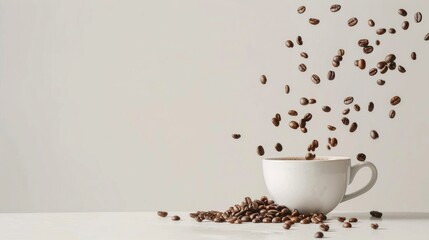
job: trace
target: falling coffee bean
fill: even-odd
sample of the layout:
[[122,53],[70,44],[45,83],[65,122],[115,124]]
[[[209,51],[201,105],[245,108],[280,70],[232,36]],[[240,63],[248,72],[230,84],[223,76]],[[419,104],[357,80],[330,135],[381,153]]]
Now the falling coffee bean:
[[371,226],[371,228],[375,229],[374,230],[378,229],[379,225],[376,223],[372,223]]
[[370,215],[373,217],[377,218],[381,218],[382,217],[382,213],[378,211],[372,210],[374,211],[370,211]]
[[379,40],[375,40],[377,41],[375,42],[378,47],[380,45],[380,41]]
[[358,46],[363,47],[364,47],[368,46],[369,42],[368,39],[360,39],[358,42]]
[[305,106],[305,105],[309,104],[309,100],[307,98],[303,97],[300,99],[300,104]]
[[305,12],[306,11],[306,7],[304,6],[300,6],[297,10],[298,13],[301,14]]
[[374,103],[373,102],[369,102],[368,107],[368,111],[371,112],[374,110]]
[[417,57],[415,52],[412,52],[411,54],[411,58],[412,60],[416,60]]
[[158,210],[157,215],[161,217],[166,217],[168,214],[168,212],[164,211],[159,211]]
[[407,11],[403,9],[399,9],[398,12],[399,15],[403,16],[407,16]]
[[356,218],[351,218],[350,217],[349,222],[354,222],[352,223],[358,222],[358,219]]
[[337,4],[335,4],[331,6],[330,11],[333,12],[337,12],[341,9],[341,5]]
[[322,109],[324,112],[330,112],[331,110],[332,109],[328,106],[323,106]]
[[339,55],[335,55],[337,56],[334,56],[333,61],[341,62],[343,59],[343,57]]
[[358,67],[362,70],[366,68],[366,61],[363,59],[359,59],[357,63]]
[[285,42],[285,46],[289,48],[293,48],[294,47],[294,43],[290,40],[288,40]]
[[366,155],[363,153],[359,153],[356,158],[357,158],[358,161],[365,161],[366,159]]
[[[388,70],[389,69],[386,65],[384,68],[380,70],[381,75],[382,74],[385,74]],[[391,62],[391,64],[392,64],[392,63]]]
[[319,226],[320,230],[325,231],[325,232],[329,230],[329,225],[327,224],[323,224],[323,223]]
[[354,65],[358,67],[358,60],[355,60],[354,63]]
[[350,111],[350,108],[345,108],[347,109],[344,109],[342,113],[343,115],[347,115]]
[[354,99],[352,96],[349,96],[344,99],[344,104],[348,105],[352,103],[353,103]]
[[393,119],[396,115],[396,111],[392,109],[389,113],[389,118]]
[[384,28],[380,28],[376,30],[376,33],[379,35],[384,35],[382,34],[386,33],[386,29]]
[[283,149],[282,145],[279,143],[278,143],[275,145],[275,149],[279,152],[281,152]]
[[315,157],[316,155],[312,153],[311,154],[310,152],[306,154],[305,159],[307,160],[311,160],[315,159]]
[[299,125],[296,121],[291,121],[290,120],[289,125],[292,129],[296,129],[300,126]]
[[369,75],[372,76],[376,75],[378,71],[376,68],[373,68],[369,70]]
[[389,30],[388,30],[390,34],[395,34],[396,32],[397,31],[393,28],[389,28]]
[[338,61],[332,61],[332,65],[335,67],[339,67],[340,66],[340,62]]
[[404,21],[402,24],[402,28],[403,30],[407,30],[409,27],[409,22],[408,21]]
[[372,53],[374,49],[372,46],[367,46],[363,48],[363,52],[366,54]]
[[396,105],[400,103],[401,102],[401,98],[399,96],[396,96],[392,97],[390,101],[391,105],[395,106]]
[[308,69],[307,68],[305,64],[300,64],[298,68],[300,70],[298,71],[304,72]]
[[368,20],[368,24],[370,27],[374,27],[375,26],[375,22],[371,19]]
[[327,149],[330,150],[331,150],[331,148],[328,144],[327,146]]
[[314,235],[315,238],[323,238],[324,236],[322,232],[316,232]]
[[335,131],[336,129],[336,127],[331,125],[327,125],[327,128],[331,131]]
[[351,228],[352,226],[353,225],[349,222],[345,222],[343,225],[344,228]]
[[308,122],[309,121],[312,119],[312,114],[310,113],[306,113],[303,118],[304,120]]
[[338,143],[338,140],[335,138],[331,138],[331,141],[330,139],[329,143],[332,147],[336,147]]
[[310,24],[315,25],[319,24],[320,22],[320,20],[315,18],[310,18],[309,21]]
[[385,81],[381,79],[378,79],[377,82],[377,84],[381,86],[385,84]]
[[343,56],[344,56],[345,52],[345,50],[343,49],[339,49],[338,51],[338,55]]
[[260,144],[257,148],[257,153],[259,156],[263,156],[265,153],[264,149]]
[[301,36],[298,36],[296,42],[298,45],[303,45],[303,41]]
[[395,62],[391,62],[388,64],[388,68],[391,70],[395,70],[396,68],[396,63]]
[[415,22],[418,23],[422,21],[422,14],[420,12],[416,12],[418,13],[415,13],[414,18]]
[[313,104],[317,103],[317,100],[313,98],[312,98],[310,99],[309,100],[309,104]]
[[277,127],[278,127],[280,122],[277,118],[273,117],[275,118],[272,118],[272,124]]
[[374,130],[371,130],[370,135],[372,139],[378,139],[379,138],[379,134]]
[[238,139],[242,137],[241,136],[240,134],[232,134],[232,136],[234,139]]
[[301,119],[300,122],[299,127],[301,128],[305,128],[306,127],[306,123],[305,119]]
[[335,76],[335,72],[331,70],[330,70],[327,75],[328,80],[334,80]]
[[260,81],[262,84],[266,84],[267,80],[266,76],[265,75],[261,75],[260,77]]
[[358,19],[355,17],[351,18],[348,20],[348,26],[352,27],[356,25],[358,23]]
[[293,110],[289,110],[288,113],[290,116],[297,116],[298,115],[297,111]]
[[424,38],[425,41],[428,41],[429,39],[429,33],[427,33]]
[[347,126],[347,124],[348,126],[350,122],[348,118],[347,117],[343,117],[341,121],[342,121],[343,124]]
[[350,127],[349,131],[351,132],[355,132],[357,130],[358,126],[356,122],[353,122]]
[[280,122],[281,120],[281,116],[278,112],[275,116],[275,118],[277,118]]
[[406,71],[406,70],[403,66],[399,65],[398,67],[398,71],[402,73],[405,73]]
[[383,61],[381,61],[377,63],[377,68],[379,69],[383,69],[387,64],[387,62]]
[[358,104],[355,104],[354,107],[355,111],[358,111],[356,112],[360,111],[361,108],[360,107]]
[[176,215],[175,215],[171,217],[171,220],[174,221],[179,221],[180,219],[180,217]]
[[308,129],[307,131],[307,128],[303,127],[305,128],[300,128],[301,132],[306,133],[307,133]]
[[308,54],[306,52],[302,52],[301,51],[300,56],[306,59],[308,58]]
[[396,56],[393,54],[388,54],[385,58],[385,62],[390,63],[395,61],[396,60]]
[[289,94],[290,90],[290,86],[289,85],[285,85],[285,93],[288,94]]
[[343,222],[347,219],[344,217],[337,217],[337,219],[339,222]]
[[319,84],[320,83],[320,79],[318,75],[314,74],[313,74],[311,78],[312,82],[315,84]]

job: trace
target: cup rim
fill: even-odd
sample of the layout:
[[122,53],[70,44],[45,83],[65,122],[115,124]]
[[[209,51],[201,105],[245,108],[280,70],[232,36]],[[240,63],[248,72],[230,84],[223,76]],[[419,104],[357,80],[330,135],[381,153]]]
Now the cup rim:
[[286,156],[284,157],[267,157],[263,158],[263,161],[274,161],[293,162],[309,162],[307,163],[316,162],[323,162],[342,161],[351,160],[351,158],[350,157],[338,156],[315,156],[317,157],[313,160],[306,160],[305,157],[301,156],[300,157],[294,156]]

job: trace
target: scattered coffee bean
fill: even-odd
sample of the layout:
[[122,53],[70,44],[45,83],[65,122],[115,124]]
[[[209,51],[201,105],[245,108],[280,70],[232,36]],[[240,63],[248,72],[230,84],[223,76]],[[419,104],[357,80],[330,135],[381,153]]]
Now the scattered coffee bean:
[[387,64],[387,62],[383,61],[381,61],[377,63],[377,68],[379,69],[383,69]]
[[171,217],[171,220],[174,221],[179,221],[180,219],[180,217],[176,215],[175,215]]
[[344,109],[342,113],[343,115],[347,115],[350,111],[350,110],[351,109],[348,108]]
[[305,106],[305,105],[309,104],[309,100],[307,98],[303,97],[300,99],[300,104]]
[[395,106],[396,105],[400,103],[401,102],[401,98],[399,96],[396,96],[392,97],[390,101],[391,105]]
[[[388,67],[386,65],[384,68],[380,70],[381,75],[382,74],[384,74],[388,71]],[[391,65],[391,64],[390,63],[390,65]]]
[[330,70],[327,75],[328,80],[334,80],[335,76],[335,72],[331,70]]
[[302,52],[301,51],[300,56],[306,59],[308,58],[308,54],[306,52]]
[[290,86],[289,85],[285,85],[285,93],[288,94],[289,94],[290,90]]
[[345,50],[343,49],[339,49],[338,51],[338,55],[343,56],[344,56],[345,52]]
[[303,118],[302,120],[301,118],[299,126],[301,128],[305,128],[306,126],[306,122]]
[[312,98],[310,99],[309,100],[309,104],[313,104],[317,103],[317,100],[313,98]]
[[298,36],[296,42],[298,45],[303,45],[303,41],[301,36]]
[[403,16],[407,16],[407,11],[403,9],[399,9],[398,12],[399,15]]
[[297,111],[293,110],[289,110],[288,113],[290,116],[297,116],[298,115]]
[[316,232],[314,235],[315,238],[323,238],[324,236],[322,232]]
[[279,143],[278,143],[275,145],[275,149],[279,152],[281,152],[283,149],[282,145]]
[[381,86],[385,84],[385,81],[381,79],[378,79],[377,82],[377,84]]
[[319,146],[319,144],[317,140],[313,140],[312,142],[312,146],[314,146],[314,148],[318,148]]
[[351,228],[352,226],[353,225],[349,222],[344,222],[343,227],[346,228]]
[[308,69],[307,68],[305,64],[300,64],[298,68],[300,70],[298,71],[304,72]]
[[265,153],[264,149],[261,145],[257,147],[257,153],[259,156],[263,156]]
[[349,222],[354,222],[352,223],[357,222],[358,222],[358,219],[356,218],[351,218],[350,217]]
[[365,161],[366,159],[366,155],[363,153],[359,153],[356,158],[357,158],[358,161]]
[[354,63],[354,65],[358,67],[358,60],[355,60]]
[[289,48],[293,48],[294,47],[294,43],[290,40],[288,40],[285,42],[285,46]]
[[232,136],[234,139],[238,139],[242,137],[241,136],[240,134],[232,134]]
[[344,104],[348,105],[352,103],[354,100],[355,99],[351,96],[349,96],[344,99]]
[[381,212],[373,210],[374,211],[370,211],[370,215],[373,217],[377,218],[381,218],[383,214]]
[[416,23],[420,23],[422,20],[422,14],[419,12],[417,12],[416,14],[415,12],[414,19]]
[[412,60],[416,60],[417,57],[415,52],[412,52],[411,54],[411,58]]
[[402,24],[402,28],[403,30],[407,30],[409,27],[409,22],[408,21],[404,21]]
[[330,150],[331,150],[331,148],[328,144],[327,146],[327,149]]
[[380,28],[376,30],[376,33],[379,35],[384,35],[382,34],[386,33],[386,29],[384,28]]
[[308,122],[309,121],[312,119],[312,114],[310,113],[306,113],[303,118],[304,120]]
[[360,107],[358,104],[355,104],[354,107],[355,111],[358,111],[356,112],[360,111],[361,108]]
[[392,120],[396,115],[396,111],[392,109],[389,113],[389,116]]
[[311,78],[312,82],[315,84],[319,84],[320,83],[320,79],[318,75],[314,74],[313,74]]
[[349,131],[351,132],[355,132],[356,131],[358,126],[356,122],[353,122],[350,127]]
[[374,49],[372,46],[367,46],[363,48],[363,52],[366,54],[372,53]]
[[262,84],[266,84],[267,80],[266,76],[265,75],[261,75],[260,77],[260,81]]
[[371,228],[376,229],[374,230],[378,229],[379,225],[376,223],[372,223],[371,226]]
[[396,67],[396,63],[395,62],[391,62],[388,64],[388,68],[391,70],[395,70]]
[[322,109],[324,112],[330,112],[331,110],[332,109],[328,106],[323,106]]
[[357,63],[358,67],[362,70],[366,68],[366,61],[363,59],[359,59]]
[[277,118],[280,122],[281,120],[281,116],[278,112],[275,116],[275,118]]
[[320,22],[320,20],[315,18],[310,18],[309,21],[310,24],[315,25],[319,24]]
[[428,41],[429,39],[429,33],[427,33],[424,38],[425,41]]
[[291,228],[291,224],[285,222],[283,225],[283,228],[287,230]]
[[307,131],[307,128],[303,127],[305,128],[300,128],[301,130],[301,132],[306,133],[307,133],[308,129]]
[[305,12],[306,8],[305,6],[300,6],[297,10],[298,13],[301,14]]
[[277,118],[273,117],[275,118],[272,118],[272,122],[274,126],[278,127],[280,122]]
[[275,217],[272,219],[272,223],[280,223],[281,222],[281,218],[279,217]]
[[300,126],[299,125],[296,121],[291,121],[290,120],[289,125],[292,129],[296,129]]
[[316,155],[312,153],[311,154],[310,152],[306,154],[305,159],[307,160],[311,160],[315,159],[315,157]]
[[358,46],[363,47],[364,47],[368,46],[369,42],[368,39],[360,39],[358,42]]
[[335,67],[339,67],[340,66],[340,62],[338,61],[332,61],[332,65]]
[[380,45],[380,41],[379,40],[375,40],[377,41],[375,42],[378,47]]
[[301,224],[307,224],[311,223],[311,220],[309,218],[305,218],[301,220],[300,223]]
[[335,4],[331,6],[330,11],[333,12],[337,12],[341,9],[341,5],[337,4]]
[[344,217],[337,217],[337,219],[339,222],[343,222],[347,219]]
[[406,71],[406,70],[403,66],[399,65],[398,67],[398,71],[402,73],[405,73]]
[[378,70],[376,68],[372,68],[371,70],[370,68],[369,75],[372,76],[373,76],[377,74]]
[[356,25],[358,23],[358,19],[355,17],[351,18],[348,20],[348,26],[352,27]]
[[375,22],[371,19],[368,20],[368,24],[370,27],[374,27],[375,26]]
[[164,211],[159,211],[158,210],[157,215],[161,217],[166,217],[168,214],[168,212]]
[[379,134],[374,130],[371,130],[370,135],[372,139],[378,139],[379,138]]
[[322,224],[324,223],[320,224],[319,228],[321,229],[319,230],[325,231],[325,232],[329,230],[329,225],[327,224]]
[[347,124],[348,126],[350,122],[348,118],[347,117],[343,117],[341,121],[342,121],[343,124],[347,126]]
[[331,131],[335,131],[336,129],[336,127],[331,125],[327,125],[327,128]]
[[329,143],[332,147],[336,147],[338,143],[338,140],[335,138],[331,138],[329,142]]
[[389,30],[388,30],[390,34],[395,34],[396,32],[397,31],[393,28],[389,28]]
[[385,58],[385,62],[390,63],[395,61],[396,60],[396,56],[393,54],[388,54]]

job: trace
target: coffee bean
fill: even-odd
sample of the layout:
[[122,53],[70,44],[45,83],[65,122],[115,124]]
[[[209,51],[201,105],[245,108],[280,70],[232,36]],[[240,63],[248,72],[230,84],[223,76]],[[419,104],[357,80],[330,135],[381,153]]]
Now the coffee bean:
[[159,211],[158,210],[157,215],[161,217],[166,217],[168,214],[168,212],[164,211]]
[[388,64],[388,68],[391,70],[395,70],[396,67],[396,63],[395,62],[391,62]]
[[381,79],[378,79],[377,82],[377,84],[381,86],[385,84],[385,81]]
[[335,72],[331,70],[330,70],[327,75],[328,80],[334,80],[335,76]]
[[378,70],[376,68],[372,68],[371,70],[370,68],[369,75],[372,76],[373,76],[377,74]]
[[171,217],[171,220],[174,221],[179,221],[180,219],[180,217],[176,215],[175,215]]
[[306,8],[305,6],[300,6],[297,10],[298,13],[301,14],[305,12]]
[[355,17],[351,18],[348,20],[348,26],[352,27],[356,25],[358,23],[358,19]]
[[396,115],[396,111],[392,109],[389,113],[389,116],[392,120]]
[[371,228],[376,229],[374,230],[378,229],[379,225],[376,223],[372,223],[371,226]]
[[325,232],[329,230],[329,225],[327,224],[322,224],[324,223],[320,224],[319,228],[321,229],[319,230],[325,231]]
[[376,33],[379,35],[384,35],[382,34],[386,33],[386,29],[384,28],[380,28],[376,30]]
[[[220,223],[224,221],[222,218],[216,217],[212,220],[216,223]],[[243,217],[243,218],[247,219],[246,220],[248,219],[248,217],[248,216],[247,216]],[[244,217],[247,217],[247,218],[246,218]]]
[[385,58],[385,62],[390,63],[390,62],[394,62],[396,60],[396,56],[393,54],[388,54]]
[[272,223],[280,223],[281,222],[281,218],[279,217],[275,217],[272,219]]
[[352,227],[351,223],[347,222],[346,221],[343,225],[343,228],[351,228]]
[[340,66],[340,62],[338,61],[332,61],[332,65],[335,67],[339,67]]
[[288,113],[290,116],[297,116],[298,115],[297,111],[293,110],[289,110]]
[[310,24],[315,25],[319,24],[320,22],[320,20],[315,18],[310,18],[309,21]]
[[348,105],[352,103],[354,100],[355,99],[351,96],[349,96],[344,99],[344,104]]
[[319,84],[320,83],[320,79],[318,75],[314,74],[313,74],[311,78],[312,82],[315,84]]
[[396,32],[397,31],[393,28],[389,28],[389,30],[388,30],[390,34],[395,34]]
[[388,67],[386,65],[384,68],[380,70],[381,75],[382,74],[384,74],[388,71]]
[[357,63],[358,67],[362,70],[366,68],[366,61],[363,59],[359,59]]
[[259,156],[263,156],[265,153],[264,149],[260,144],[257,148],[257,153]]
[[348,118],[347,117],[343,117],[341,121],[342,121],[343,124],[347,126],[347,124],[348,126],[350,122]]
[[275,118],[277,118],[280,122],[281,120],[281,116],[278,112],[275,116]]
[[289,94],[290,90],[290,86],[289,85],[285,85],[285,93],[288,94]]
[[301,36],[298,36],[296,42],[298,45],[303,45],[303,41]]
[[308,129],[307,131],[307,128],[303,127],[305,128],[300,128],[301,132],[306,133],[307,133]]
[[337,217],[337,219],[339,222],[343,222],[347,219],[344,217]]
[[277,118],[273,117],[275,118],[272,118],[272,122],[274,126],[278,127],[280,122]]
[[409,27],[409,22],[408,21],[404,21],[402,24],[402,28],[403,30],[407,30]]
[[304,72],[308,69],[307,68],[305,64],[300,64],[298,68],[300,70],[298,71]]
[[301,128],[305,128],[306,126],[306,122],[303,118],[302,120],[301,118],[299,126]]
[[290,120],[289,125],[292,129],[296,129],[300,126],[299,125],[296,121],[291,121]]
[[232,136],[234,139],[238,139],[242,137],[241,136],[240,134],[232,134]]
[[327,125],[327,128],[331,131],[335,131],[336,129],[336,127],[331,125]]
[[359,153],[356,158],[357,158],[358,161],[365,161],[366,159],[366,155],[363,153]]
[[381,218],[382,217],[382,213],[378,211],[372,210],[374,211],[370,211],[370,215],[373,217],[377,218]]
[[323,106],[322,109],[324,112],[330,112],[331,110],[332,109],[328,106]]
[[396,96],[392,97],[390,101],[391,105],[395,106],[396,105],[400,103],[401,102],[401,98],[399,96]]
[[275,145],[275,149],[279,152],[281,152],[283,149],[282,145],[279,143],[278,143]]
[[338,143],[338,140],[335,138],[331,138],[331,141],[330,139],[329,143],[332,147],[336,147]]
[[338,55],[343,56],[344,56],[345,52],[345,50],[343,49],[339,49],[338,51]]
[[260,77],[260,81],[262,84],[266,84],[267,80],[266,76],[265,75],[261,75]]
[[306,154],[305,159],[308,160],[313,160],[314,159],[316,155],[309,152],[309,153]]
[[371,19],[368,20],[368,24],[370,27],[374,27],[375,26],[375,22]]
[[202,222],[204,220],[202,218],[198,217],[197,217],[194,219],[198,222]]
[[312,143],[312,145],[315,147],[313,148],[318,148],[319,146],[319,142],[317,140],[313,140]]
[[399,65],[398,67],[398,71],[402,73],[405,73],[406,71],[406,70],[403,66]]
[[360,107],[358,104],[355,104],[354,107],[355,111],[358,111],[356,112],[360,111],[361,108]]
[[363,52],[366,54],[372,53],[374,49],[372,46],[367,46],[363,48]]
[[411,54],[411,58],[412,60],[416,60],[417,57],[415,52],[412,52]]
[[303,118],[305,121],[310,121],[312,118],[312,114],[310,113],[306,113]]
[[351,109],[348,108],[344,109],[342,113],[343,115],[347,115],[350,111],[350,110]]
[[358,222],[358,219],[356,218],[351,218],[350,217],[349,222],[354,222],[352,223],[357,222]]
[[358,42],[358,46],[363,47],[364,47],[368,46],[369,42],[368,39],[360,39]]
[[331,148],[328,144],[327,146],[327,149],[330,150],[331,150]]
[[425,41],[428,41],[429,39],[429,33],[427,33],[424,38]]
[[356,131],[358,126],[356,122],[353,122],[350,127],[349,131],[351,132],[355,132]]
[[358,64],[359,60],[355,60],[354,63],[354,65],[358,67]]
[[379,69],[383,69],[387,64],[387,62],[383,61],[381,61],[377,63],[377,68]]
[[324,236],[322,232],[316,232],[314,235],[315,238],[323,238]]
[[380,45],[380,41],[379,40],[375,40],[377,41],[375,42],[378,47]]
[[415,13],[414,19],[416,23],[418,23],[422,21],[422,14],[420,12],[416,12],[418,13]]
[[242,224],[242,220],[238,219],[236,220],[235,220],[234,224]]
[[371,112],[374,110],[374,103],[373,102],[369,102],[368,107],[368,111]]
[[259,218],[254,218],[252,221],[252,223],[260,223],[263,221]]
[[309,104],[313,104],[317,103],[317,100],[313,98],[312,98],[310,99],[309,100]]
[[288,40],[285,42],[285,46],[289,48],[293,48],[294,47],[294,43],[290,40]]
[[301,224],[308,224],[312,221],[310,219],[306,218],[305,218],[301,220],[300,223]]
[[403,9],[399,9],[398,12],[399,15],[403,16],[407,16],[407,11]]
[[308,54],[306,52],[302,52],[301,51],[300,56],[306,59],[308,58]]
[[379,134],[374,130],[371,130],[370,135],[372,139],[378,139],[379,138]]
[[335,4],[331,6],[330,11],[333,12],[337,12],[341,9],[341,5],[337,4]]
[[291,228],[291,224],[285,223],[283,224],[283,228],[287,230]]

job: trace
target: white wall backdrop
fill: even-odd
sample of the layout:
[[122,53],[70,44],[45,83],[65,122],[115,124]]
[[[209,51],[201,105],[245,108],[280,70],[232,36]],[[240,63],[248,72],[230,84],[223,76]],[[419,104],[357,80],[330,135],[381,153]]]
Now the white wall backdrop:
[[[267,194],[262,177],[261,158],[256,155],[256,145],[264,145],[269,156],[303,155],[310,140],[316,138],[324,142],[330,134],[325,127],[328,122],[337,125],[338,147],[329,152],[323,146],[317,154],[354,156],[359,152],[366,152],[368,161],[375,163],[379,170],[379,181],[371,191],[359,198],[340,205],[337,210],[364,211],[375,209],[386,211],[429,211],[428,138],[429,42],[422,41],[429,29],[429,3],[424,0],[407,1],[373,0],[349,1],[255,1],[233,0],[200,1],[82,0],[0,0],[0,212],[52,211],[119,211],[172,209],[179,210],[216,209],[223,210],[247,196],[255,197]],[[387,85],[379,86],[374,82],[381,76],[372,77],[353,66],[354,60],[363,57],[373,66],[388,53],[396,53],[399,63],[407,69],[407,73],[390,72],[382,76]],[[357,132],[351,135],[340,123],[343,98],[352,94],[364,110],[349,116],[360,125]],[[304,135],[287,127],[289,109],[314,113],[308,134]],[[332,68],[331,60],[339,48],[345,48],[346,54],[334,81],[326,81],[326,72]],[[378,38],[382,43],[369,55],[364,55],[356,43],[359,38],[367,38],[373,43]],[[377,27],[395,27],[398,33],[379,36],[366,23],[369,18],[374,18]],[[397,115],[392,121],[387,115],[391,107],[388,100],[395,95],[401,96],[402,102],[396,107]],[[297,35],[303,36],[304,46],[288,49],[283,45],[286,39],[295,39]],[[356,189],[367,181],[370,171],[362,171],[350,189]],[[319,103],[304,108],[299,105],[300,96],[315,97]],[[278,111],[285,119],[279,128],[272,127],[271,118]],[[312,73],[318,73],[323,79],[317,87],[309,80]],[[368,137],[370,129],[377,129],[381,136],[376,142]],[[415,11],[423,12],[423,21],[417,25],[413,19]],[[360,20],[354,28],[347,27],[347,20],[354,16]],[[317,27],[308,24],[308,17],[317,17],[322,21]],[[338,2],[343,8],[337,13],[330,13],[329,7]],[[280,155],[273,150],[276,142],[283,143],[284,150]],[[296,67],[302,62],[308,65],[307,73],[300,73]],[[320,107],[327,104],[333,108],[332,114],[324,114]],[[370,115],[365,109],[370,100],[377,105]],[[399,27],[406,18],[411,24],[409,30],[404,31]],[[296,10],[299,5],[307,5],[306,14],[298,15]],[[261,74],[267,74],[268,84],[263,86],[258,82]],[[405,18],[397,14],[397,8],[405,8],[409,13]],[[285,84],[291,85],[291,94],[285,96],[283,88]],[[232,140],[231,133],[242,133],[242,140]],[[304,50],[311,56],[306,60],[300,58],[299,53]],[[416,50],[418,59],[412,62],[409,55]]]

